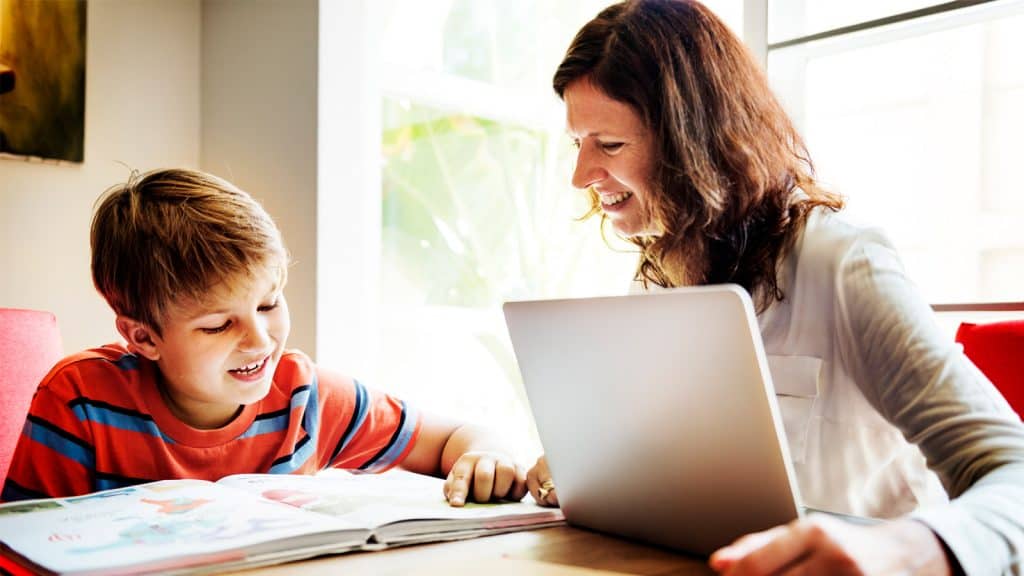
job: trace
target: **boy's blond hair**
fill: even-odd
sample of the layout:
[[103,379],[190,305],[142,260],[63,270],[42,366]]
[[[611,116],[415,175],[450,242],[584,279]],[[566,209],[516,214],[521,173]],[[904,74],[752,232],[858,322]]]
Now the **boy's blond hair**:
[[153,171],[138,176],[134,173],[127,183],[111,187],[100,197],[91,226],[92,272],[94,284],[116,313],[144,323],[160,335],[161,323],[170,303],[203,302],[203,295],[219,283],[253,275],[268,266],[280,267],[280,286],[285,282],[288,258],[279,230],[261,205],[247,193],[221,178],[195,170],[169,169]]

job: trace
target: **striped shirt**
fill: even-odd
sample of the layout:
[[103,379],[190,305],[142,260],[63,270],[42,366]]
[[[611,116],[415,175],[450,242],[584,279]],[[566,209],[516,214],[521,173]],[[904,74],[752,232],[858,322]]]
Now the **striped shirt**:
[[170,413],[157,387],[157,368],[155,363],[128,352],[122,345],[109,345],[70,356],[56,365],[37,389],[2,492],[1,501],[76,495],[161,479],[192,478],[215,480],[234,473],[311,473],[329,467],[379,473],[400,463],[415,444],[421,424],[418,414],[401,400],[365,387],[357,381],[319,367],[299,351],[286,352],[279,363],[269,393],[259,402],[245,406],[234,420],[220,429],[202,430],[190,427]]

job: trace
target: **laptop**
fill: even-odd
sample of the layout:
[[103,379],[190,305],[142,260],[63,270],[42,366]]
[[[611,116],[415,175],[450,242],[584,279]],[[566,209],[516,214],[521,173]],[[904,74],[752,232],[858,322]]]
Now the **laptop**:
[[683,288],[629,296],[507,302],[502,308],[533,415],[567,523],[704,556],[743,535],[785,523],[802,515],[794,474],[752,303],[746,291],[734,284]]

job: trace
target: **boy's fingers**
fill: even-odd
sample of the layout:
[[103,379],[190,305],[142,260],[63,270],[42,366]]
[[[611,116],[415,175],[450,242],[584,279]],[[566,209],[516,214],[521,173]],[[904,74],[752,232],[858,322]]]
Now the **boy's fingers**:
[[449,475],[451,483],[447,496],[449,503],[453,506],[461,506],[465,503],[469,488],[469,483],[473,476],[473,461],[460,458],[452,468]]
[[494,459],[485,456],[478,459],[474,468],[473,489],[473,497],[476,502],[488,502],[491,498],[493,491],[495,480],[495,470],[496,464]]
[[445,498],[450,501],[454,487],[455,473],[456,469],[453,465],[453,467],[446,476],[443,488]]

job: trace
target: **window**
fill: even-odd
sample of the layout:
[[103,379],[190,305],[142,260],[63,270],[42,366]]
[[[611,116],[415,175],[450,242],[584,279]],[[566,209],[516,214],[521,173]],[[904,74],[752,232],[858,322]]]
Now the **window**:
[[382,386],[426,409],[489,425],[521,442],[522,455],[539,451],[501,311],[504,300],[624,292],[636,261],[633,254],[611,251],[599,238],[596,219],[582,224],[575,219],[587,211],[586,197],[568,185],[574,151],[564,133],[563,109],[550,88],[550,79],[575,30],[604,6],[605,2],[496,1],[460,0],[425,2],[394,2],[385,19],[382,95],[382,236],[379,323],[382,357],[402,358],[400,362],[381,362],[378,370]]
[[861,0],[857,2],[825,2],[810,0],[769,0],[768,29],[767,38],[770,43],[777,43],[792,39],[818,34],[885,18],[893,15],[928,9],[946,0]]
[[[1019,151],[1024,149],[1024,69],[1018,63],[1024,48],[1024,2],[1008,0],[964,4],[955,9],[920,0],[847,3],[828,3],[769,0],[768,74],[773,86],[804,136],[823,183],[847,197],[850,217],[882,226],[897,245],[909,273],[930,302],[1017,301],[1024,299],[1024,229],[1018,223],[1024,207],[1019,176]],[[830,34],[826,28],[852,26],[856,31]],[[859,19],[886,18],[883,22],[857,27]],[[904,9],[913,17],[900,17]]]
[[[564,131],[564,110],[551,88],[551,78],[575,32],[610,0],[389,0],[376,3],[321,3],[321,152],[319,209],[318,361],[341,369],[431,411],[485,424],[517,442],[524,462],[539,450],[500,307],[505,300],[625,293],[635,268],[636,254],[627,243],[606,245],[598,232],[598,219],[578,222],[588,207],[586,196],[569,185],[575,151]],[[737,28],[742,2],[720,0],[724,17]]]

